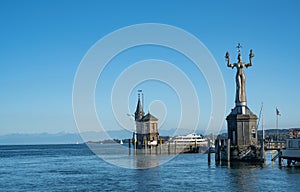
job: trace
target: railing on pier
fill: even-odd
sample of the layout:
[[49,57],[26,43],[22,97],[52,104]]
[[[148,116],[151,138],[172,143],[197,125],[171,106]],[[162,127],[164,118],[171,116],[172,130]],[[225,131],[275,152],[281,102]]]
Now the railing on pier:
[[286,148],[286,142],[284,141],[271,141],[266,143],[265,144],[265,148],[266,152],[268,150],[278,150]]

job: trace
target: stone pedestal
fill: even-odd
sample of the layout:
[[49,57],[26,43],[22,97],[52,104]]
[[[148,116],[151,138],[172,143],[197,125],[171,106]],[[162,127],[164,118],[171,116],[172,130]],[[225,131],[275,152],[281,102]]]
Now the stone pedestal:
[[231,142],[230,159],[233,160],[251,159],[256,160],[258,154],[256,151],[258,147],[257,128],[257,116],[251,112],[251,110],[246,106],[236,106],[226,118],[227,122],[228,130],[228,138]]

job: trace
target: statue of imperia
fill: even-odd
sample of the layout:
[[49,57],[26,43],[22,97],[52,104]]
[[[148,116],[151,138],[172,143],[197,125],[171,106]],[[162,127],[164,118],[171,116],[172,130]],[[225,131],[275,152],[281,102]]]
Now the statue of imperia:
[[236,79],[236,98],[235,100],[236,106],[246,106],[246,91],[245,87],[246,79],[244,71],[244,67],[248,68],[248,67],[252,66],[252,59],[254,56],[254,55],[251,49],[250,51],[249,58],[249,63],[242,62],[242,58],[240,53],[240,49],[241,47],[239,43],[237,47],[238,49],[238,62],[236,63],[231,64],[230,61],[230,56],[228,52],[227,51],[225,57],[227,61],[227,66],[232,68],[236,67],[237,68]]

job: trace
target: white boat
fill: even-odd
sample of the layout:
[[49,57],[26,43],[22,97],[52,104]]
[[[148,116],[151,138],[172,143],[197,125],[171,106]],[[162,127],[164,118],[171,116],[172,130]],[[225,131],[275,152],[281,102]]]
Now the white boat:
[[152,145],[155,146],[159,143],[156,141],[148,141],[148,146]]
[[207,146],[208,144],[208,140],[201,135],[198,135],[194,133],[190,134],[182,136],[176,136],[170,139],[170,143],[182,144],[186,144],[197,143],[199,145]]
[[120,139],[120,144],[123,145],[123,141],[121,140]]

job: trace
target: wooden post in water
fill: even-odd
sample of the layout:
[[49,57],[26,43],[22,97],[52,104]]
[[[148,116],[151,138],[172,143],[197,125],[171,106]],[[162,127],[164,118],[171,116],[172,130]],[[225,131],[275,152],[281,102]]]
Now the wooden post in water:
[[130,145],[131,140],[129,139],[128,138],[128,143],[129,155],[131,155],[131,143]]
[[197,139],[195,139],[195,145],[194,152],[197,152]]
[[263,116],[264,112],[263,114],[264,107],[262,102],[261,115],[262,113],[262,134],[261,143],[260,158],[260,162],[263,163],[265,162],[265,152],[264,147],[265,149],[264,144],[264,138],[265,140],[264,131],[264,114]]
[[218,139],[216,139],[215,142],[215,161],[219,163],[220,161],[220,145],[219,144],[220,140]]
[[177,141],[175,139],[175,143],[174,154],[176,154],[177,150]]
[[137,143],[136,139],[133,139],[133,143],[134,151],[134,155],[136,155],[136,151],[137,147],[136,143]]
[[230,145],[230,139],[227,139],[227,145],[226,149],[227,157],[227,162],[230,162],[230,147],[231,143]]
[[210,139],[208,139],[208,162],[210,165],[211,161],[211,156],[210,143]]
[[162,152],[162,139],[160,139],[160,155]]
[[265,157],[264,152],[265,154],[264,147],[264,141],[262,138],[261,143],[260,156],[260,162],[263,163],[265,162],[265,158],[264,155]]
[[279,168],[280,167],[282,166],[282,161],[281,152],[279,149],[278,154],[279,152],[278,157]]

